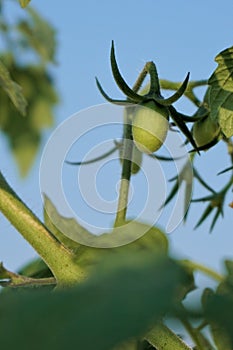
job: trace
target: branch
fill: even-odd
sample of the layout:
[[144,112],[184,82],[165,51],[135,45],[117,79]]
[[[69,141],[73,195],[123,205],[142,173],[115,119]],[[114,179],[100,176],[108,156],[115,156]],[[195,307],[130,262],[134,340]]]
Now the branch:
[[11,223],[37,252],[48,266],[56,278],[58,284],[73,284],[83,279],[84,275],[83,270],[76,265],[73,259],[74,258],[73,253],[63,246],[38,218],[35,215],[21,200],[9,185],[6,180],[0,172],[0,210]]
[[19,287],[36,287],[44,285],[56,285],[56,279],[52,277],[46,278],[37,278],[39,279],[32,278],[14,273],[8,270],[4,267],[2,263],[0,263],[0,286],[5,287],[10,287],[14,288]]
[[188,260],[181,260],[180,263],[184,266],[194,271],[199,271],[217,281],[217,282],[221,282],[224,280],[224,276],[223,276],[210,268],[198,263]]

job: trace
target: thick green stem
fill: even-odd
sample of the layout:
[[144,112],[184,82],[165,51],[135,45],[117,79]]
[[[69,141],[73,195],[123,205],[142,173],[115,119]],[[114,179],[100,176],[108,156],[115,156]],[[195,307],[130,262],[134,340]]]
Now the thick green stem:
[[195,347],[196,350],[208,350],[211,348],[212,350],[212,348],[209,342],[202,333],[201,333],[199,328],[194,328],[190,321],[189,322],[188,314],[183,304],[180,304],[178,313],[177,315],[180,320],[196,346]]
[[181,338],[180,338],[167,327],[163,324],[162,323],[158,323],[145,337],[146,340],[158,350],[189,350],[193,349],[186,344],[185,344]]
[[1,173],[0,174],[0,210],[12,224],[35,250],[41,257],[52,271],[59,285],[73,284],[83,279],[84,275],[83,271],[75,264],[73,254],[63,246],[43,224],[21,200],[9,185]]
[[123,162],[122,167],[122,172],[121,176],[119,196],[117,212],[114,226],[119,226],[123,224],[126,218],[127,207],[128,201],[129,188],[131,175],[131,167],[132,149],[133,145],[132,136],[132,127],[128,117],[126,120],[124,126],[123,148],[122,161]]

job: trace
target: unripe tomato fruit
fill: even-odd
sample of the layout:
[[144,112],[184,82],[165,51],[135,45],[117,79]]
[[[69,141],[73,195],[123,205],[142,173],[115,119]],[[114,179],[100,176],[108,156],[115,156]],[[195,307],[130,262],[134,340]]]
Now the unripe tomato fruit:
[[216,138],[217,138],[220,132],[220,128],[217,122],[212,121],[207,115],[207,117],[198,121],[194,123],[192,132],[193,134],[194,139],[198,147],[201,147],[208,144]]
[[166,138],[169,127],[168,118],[169,118],[169,114],[166,108],[158,105],[153,101],[150,101],[145,105],[140,105],[136,108],[135,113],[133,117],[132,124],[132,129],[133,139],[136,146],[141,152],[148,153],[152,153],[156,151],[161,147],[164,142]]
[[[132,154],[131,171],[132,174],[137,174],[139,171],[141,166],[142,160],[142,152],[137,149],[135,145],[133,145]],[[120,149],[120,161],[122,164],[122,146]]]

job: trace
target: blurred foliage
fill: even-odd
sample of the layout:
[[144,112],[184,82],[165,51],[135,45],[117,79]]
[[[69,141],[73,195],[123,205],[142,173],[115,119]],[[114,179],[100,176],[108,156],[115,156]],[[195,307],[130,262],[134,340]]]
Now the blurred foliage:
[[6,43],[6,48],[0,53],[0,84],[2,88],[0,91],[1,111],[0,116],[0,126],[2,131],[7,137],[8,143],[18,166],[19,170],[21,176],[26,176],[32,165],[40,145],[44,129],[53,126],[53,108],[58,101],[58,97],[54,87],[54,83],[48,68],[48,63],[54,62],[56,46],[54,29],[35,10],[27,9],[24,13],[24,18],[15,20],[16,23],[10,25],[6,20],[3,6],[1,13],[1,21],[0,32]]
[[[121,343],[133,339],[142,339],[149,329],[168,312],[172,313],[184,295],[184,290],[190,290],[190,273],[180,265],[163,254],[159,254],[156,245],[148,244],[144,249],[134,250],[140,245],[137,241],[125,247],[117,248],[118,254],[112,254],[105,250],[106,254],[100,249],[95,249],[97,254],[102,257],[95,263],[88,279],[77,287],[64,291],[48,292],[43,289],[31,292],[23,290],[13,293],[2,293],[1,298],[2,304],[0,318],[0,327],[1,345],[12,349],[17,343],[20,348],[28,349],[36,338],[34,349],[64,349],[66,344],[77,349],[111,349]],[[35,275],[35,265],[40,270],[44,268],[37,260],[32,269],[32,265],[25,268],[23,272],[30,271]],[[9,337],[9,329],[14,330],[14,337]],[[136,342],[131,342],[126,347],[132,346]],[[172,338],[176,337],[172,332]],[[180,343],[178,337],[176,342]],[[77,255],[77,264],[79,260]]]
[[26,20],[22,20],[18,23],[17,28],[22,35],[23,36],[22,43],[25,47],[34,49],[36,52],[44,62],[54,62],[55,58],[56,45],[55,36],[55,31],[48,22],[44,20],[41,16],[39,16],[37,12],[30,7],[27,11],[30,17]]
[[24,8],[29,4],[31,0],[19,0],[21,7]]
[[227,260],[225,263],[227,271],[227,274],[224,280],[220,283],[215,292],[210,289],[206,289],[203,294],[202,300],[205,314],[207,321],[210,325],[213,337],[218,349],[221,350],[229,349],[229,350],[233,349],[233,261]]
[[2,88],[7,94],[15,106],[16,108],[21,114],[25,116],[27,103],[22,92],[22,88],[16,83],[11,79],[9,72],[6,68],[4,64],[0,61],[0,85]]
[[21,176],[25,176],[30,168],[40,145],[43,129],[53,125],[53,118],[52,107],[58,100],[52,85],[51,79],[47,72],[45,72],[43,68],[36,66],[31,66],[23,67],[17,66],[13,60],[11,64],[8,63],[8,69],[14,78],[22,87],[24,95],[28,102],[27,114],[25,118],[22,118],[19,113],[9,101],[7,96],[1,89],[0,92],[1,110],[0,121],[0,126],[2,130],[7,137],[11,149],[19,167]]

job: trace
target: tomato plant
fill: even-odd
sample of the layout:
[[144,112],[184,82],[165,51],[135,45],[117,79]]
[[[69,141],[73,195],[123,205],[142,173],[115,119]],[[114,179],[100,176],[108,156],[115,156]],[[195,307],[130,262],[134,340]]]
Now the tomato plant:
[[[159,79],[156,64],[152,60],[146,63],[132,88],[127,83],[120,72],[116,58],[114,43],[112,42],[110,60],[114,80],[125,98],[117,100],[108,96],[97,79],[97,88],[104,98],[112,104],[123,106],[124,110],[122,121],[123,134],[120,140],[113,140],[113,148],[98,157],[86,161],[66,162],[75,166],[84,166],[103,159],[116,152],[121,169],[118,204],[114,213],[115,219],[109,231],[95,235],[75,219],[64,217],[45,193],[44,200],[44,220],[39,219],[9,184],[5,176],[0,172],[0,211],[40,256],[15,273],[6,268],[5,262],[0,264],[0,329],[1,345],[8,349],[54,349],[75,348],[79,349],[174,350],[196,349],[201,350],[233,350],[233,283],[233,260],[225,259],[225,272],[221,274],[197,262],[172,256],[169,249],[171,241],[162,228],[136,220],[129,211],[129,194],[131,175],[138,175],[143,169],[143,158],[149,157],[161,162],[173,162],[175,158],[159,155],[169,133],[177,132],[183,135],[183,142],[189,146],[188,159],[179,173],[170,180],[175,182],[163,205],[167,205],[175,197],[181,186],[185,183],[185,207],[184,220],[187,220],[188,210],[196,202],[206,202],[207,206],[197,222],[196,229],[215,211],[210,227],[211,231],[225,210],[226,195],[231,193],[233,182],[233,120],[232,103],[233,46],[216,55],[218,66],[208,80],[190,81],[188,74],[182,83]],[[3,17],[0,29],[13,46],[17,44],[16,35],[30,58],[36,55],[37,59],[23,66],[15,52],[3,52],[0,59],[0,96],[2,111],[0,119],[1,128],[16,159],[22,175],[26,176],[40,141],[43,128],[53,121],[52,108],[58,99],[49,70],[49,64],[55,62],[55,48],[54,29],[31,8],[24,18],[11,27]],[[224,145],[230,160],[229,168],[218,170],[228,176],[220,190],[213,189],[200,173],[195,160],[219,145]],[[196,288],[196,272],[211,279],[199,296],[198,305],[194,299],[192,306],[185,302]],[[187,97],[197,109],[190,117],[173,106],[179,99]],[[197,183],[209,192],[205,197],[192,198],[192,182]],[[198,85],[206,89],[202,100],[197,97],[194,90]],[[173,94],[166,98],[161,94],[166,90],[174,90]],[[74,237],[84,237],[89,244],[84,244]],[[29,1],[20,0],[21,7],[26,7]],[[149,84],[143,88],[145,78],[149,76]],[[172,326],[179,325],[179,330]],[[14,35],[9,35],[13,29]]]

